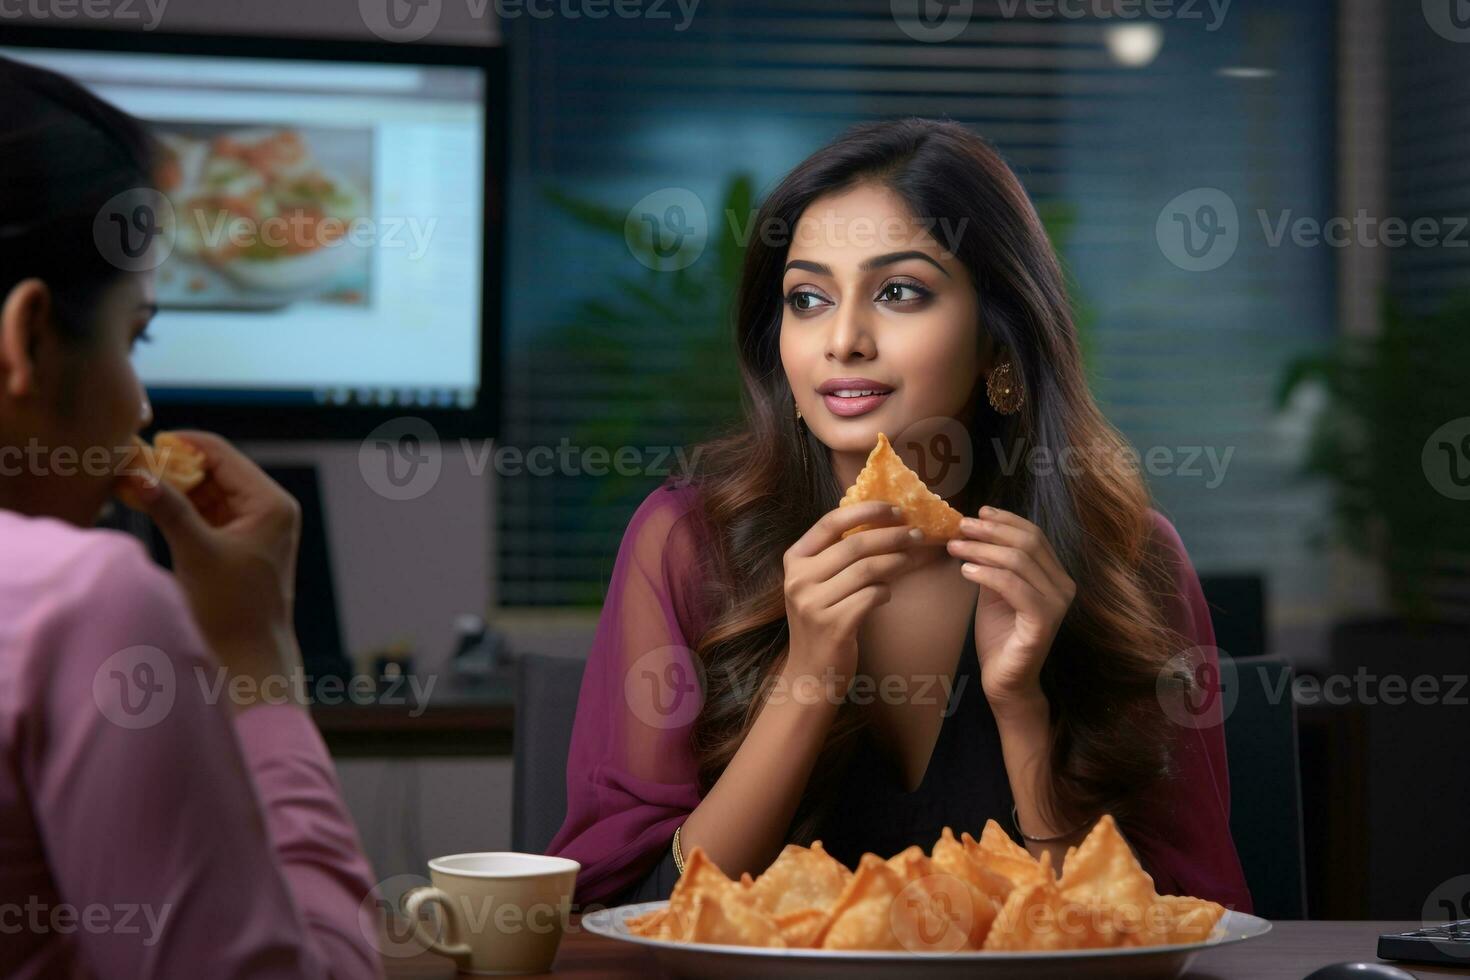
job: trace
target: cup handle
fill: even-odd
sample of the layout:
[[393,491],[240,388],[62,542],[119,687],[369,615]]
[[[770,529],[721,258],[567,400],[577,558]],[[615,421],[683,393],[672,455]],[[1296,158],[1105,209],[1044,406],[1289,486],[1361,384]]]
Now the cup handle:
[[460,965],[468,966],[472,954],[469,945],[463,942],[445,942],[429,931],[420,913],[425,905],[437,905],[440,910],[439,917],[446,927],[444,931],[451,937],[462,934],[461,925],[455,915],[453,903],[450,896],[439,888],[425,886],[408,893],[404,901],[404,912],[410,923],[414,936],[430,950],[453,959]]

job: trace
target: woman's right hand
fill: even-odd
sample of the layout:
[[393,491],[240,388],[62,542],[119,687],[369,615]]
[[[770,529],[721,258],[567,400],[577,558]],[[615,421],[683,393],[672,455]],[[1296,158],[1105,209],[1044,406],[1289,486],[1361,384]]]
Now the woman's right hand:
[[[792,678],[816,677],[836,682],[839,694],[844,696],[857,664],[857,630],[868,612],[890,600],[890,581],[914,566],[923,532],[904,524],[899,510],[885,502],[869,502],[830,510],[784,554],[784,590],[791,645],[785,672]],[[844,539],[843,531],[865,524],[871,526]]]
[[[700,846],[729,874],[764,871],[787,841],[788,831],[839,708],[850,687],[858,662],[857,632],[866,614],[890,598],[890,582],[922,560],[921,535],[915,535],[889,503],[868,502],[834,509],[823,516],[784,553],[784,593],[790,641],[785,664],[729,763],[683,824],[681,843],[685,855]],[[843,532],[862,525],[870,527],[842,539]]]
[[300,676],[301,664],[293,626],[294,576],[302,515],[298,502],[227,441],[210,433],[189,431],[174,433],[205,455],[206,480],[186,496],[171,487],[136,476],[124,477],[144,511],[159,528],[170,546],[175,577],[182,587],[207,644],[228,672],[253,679],[268,697],[277,691],[299,699],[291,680]]

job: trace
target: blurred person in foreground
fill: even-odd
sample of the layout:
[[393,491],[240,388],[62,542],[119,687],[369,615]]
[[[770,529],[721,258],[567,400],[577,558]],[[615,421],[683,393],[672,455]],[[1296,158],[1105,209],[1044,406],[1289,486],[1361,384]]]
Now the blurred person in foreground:
[[[296,502],[226,441],[205,433],[181,434],[204,457],[205,481],[187,495],[147,476],[115,474],[136,434],[151,423],[151,409],[129,359],[156,309],[152,272],[129,272],[107,261],[93,237],[93,221],[116,194],[151,186],[154,147],[138,122],[58,74],[0,58],[5,107],[0,123],[0,682],[0,975],[9,978],[370,978],[382,975],[367,898],[374,884],[325,748],[306,710],[291,612],[300,515]],[[158,569],[133,537],[91,527],[110,496],[120,492],[153,519],[171,546],[175,574]]]

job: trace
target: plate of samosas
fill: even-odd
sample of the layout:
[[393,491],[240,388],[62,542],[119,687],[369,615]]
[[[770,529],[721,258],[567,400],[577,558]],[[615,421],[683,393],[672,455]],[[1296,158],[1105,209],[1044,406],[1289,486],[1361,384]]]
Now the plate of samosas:
[[651,947],[662,966],[677,975],[690,977],[859,976],[863,977],[980,976],[987,978],[1086,977],[1176,978],[1201,950],[1266,934],[1271,923],[1203,899],[1158,894],[1110,816],[1102,816],[1080,845],[1068,850],[1058,876],[1047,853],[1039,862],[990,820],[978,840],[946,830],[928,855],[917,845],[887,859],[865,853],[855,873],[825,852],[819,841],[808,847],[789,845],[762,875],[731,880],[696,846],[669,900],[600,910],[583,916],[582,925],[594,934]]

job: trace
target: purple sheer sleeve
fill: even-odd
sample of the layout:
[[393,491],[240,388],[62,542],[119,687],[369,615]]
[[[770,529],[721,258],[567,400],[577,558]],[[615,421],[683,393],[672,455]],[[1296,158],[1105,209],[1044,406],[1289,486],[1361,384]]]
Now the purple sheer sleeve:
[[[1219,698],[1211,698],[1203,714],[1176,723],[1172,776],[1151,791],[1137,818],[1129,821],[1124,830],[1145,869],[1153,876],[1158,892],[1205,898],[1242,912],[1251,912],[1252,902],[1229,827],[1230,794],[1224,730]],[[1198,577],[1174,526],[1154,510],[1153,546],[1161,548],[1174,572],[1174,587],[1164,599],[1167,619],[1204,658],[1211,676],[1218,676],[1218,660],[1212,623]]]
[[655,867],[670,844],[674,831],[700,801],[696,763],[691,745],[691,727],[702,705],[702,685],[692,648],[699,628],[699,580],[694,487],[666,484],[647,496],[631,518],[619,548],[581,687],[568,760],[566,819],[547,851],[581,862],[576,898],[581,903],[604,901],[629,887]]

